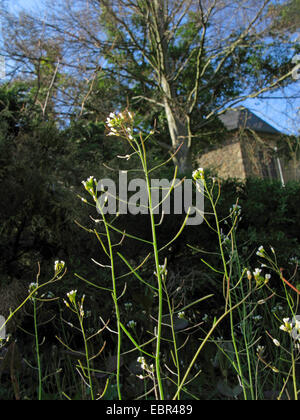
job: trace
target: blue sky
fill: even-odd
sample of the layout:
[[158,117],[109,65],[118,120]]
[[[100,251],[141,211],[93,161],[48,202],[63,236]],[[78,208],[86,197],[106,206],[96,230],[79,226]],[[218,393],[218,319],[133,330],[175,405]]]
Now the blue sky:
[[8,0],[7,2],[12,10],[24,9],[29,10],[36,10],[37,6],[41,3],[39,1],[35,0]]
[[[264,95],[269,99],[248,99],[242,103],[246,107],[277,129],[288,134],[300,134],[300,78],[284,92],[288,98],[294,95],[294,99],[277,99],[283,97],[283,92],[267,93]],[[41,4],[41,2],[37,0],[7,0],[7,4],[9,4],[12,10],[24,9],[32,11],[37,11]]]
[[280,99],[283,93],[281,92],[270,94],[265,94],[271,99],[248,99],[242,104],[266,121],[271,125],[280,131],[289,134],[300,134],[300,80],[297,80],[294,85],[286,89],[284,93],[292,98]]

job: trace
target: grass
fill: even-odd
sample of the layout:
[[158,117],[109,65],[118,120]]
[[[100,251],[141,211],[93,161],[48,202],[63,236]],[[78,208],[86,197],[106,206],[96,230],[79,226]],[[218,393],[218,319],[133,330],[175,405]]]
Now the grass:
[[[66,297],[47,296],[47,287],[63,279],[66,273],[65,263],[56,260],[52,279],[42,283],[39,266],[36,282],[30,285],[28,296],[7,318],[8,323],[22,308],[32,315],[33,329],[21,327],[28,337],[28,353],[17,358],[14,335],[1,342],[0,387],[4,399],[110,399],[114,400],[129,399],[232,399],[255,400],[272,398],[297,400],[299,395],[300,322],[297,318],[300,291],[283,274],[277,263],[276,252],[259,247],[257,251],[258,267],[248,267],[246,260],[239,255],[236,235],[242,211],[237,202],[228,210],[228,217],[219,220],[218,205],[221,194],[220,183],[214,178],[209,180],[202,168],[193,172],[194,189],[201,187],[210,211],[206,210],[204,220],[218,240],[218,249],[213,266],[207,257],[211,251],[190,246],[190,253],[199,254],[200,262],[211,270],[223,295],[223,303],[217,311],[197,320],[198,306],[210,302],[214,304],[214,294],[207,294],[187,302],[185,292],[179,292],[179,284],[172,285],[169,274],[171,268],[167,259],[162,257],[163,246],[158,241],[157,228],[164,221],[156,222],[150,178],[153,172],[161,167],[148,168],[146,145],[150,135],[145,137],[134,131],[134,119],[131,113],[123,112],[108,120],[108,128],[114,128],[113,134],[122,137],[132,149],[132,155],[138,157],[147,188],[148,207],[151,229],[151,239],[130,235],[115,225],[115,217],[105,211],[105,201],[99,199],[96,180],[91,176],[83,185],[91,200],[83,199],[89,206],[97,207],[100,219],[95,220],[95,229],[82,227],[97,238],[107,262],[95,262],[110,280],[97,284],[78,274],[76,278],[95,294],[105,295],[105,315],[86,308],[93,300],[76,289],[69,292]],[[121,252],[119,246],[126,237],[151,246],[149,254],[136,266]],[[53,344],[45,347],[42,336],[46,324],[53,329]],[[129,300],[133,295],[132,288],[138,294],[143,309],[138,312]],[[177,234],[167,243],[168,247],[180,237],[187,221],[186,217]],[[54,315],[45,321],[42,316],[49,304]],[[270,286],[270,277],[279,279],[276,288]],[[121,273],[118,261],[123,263]]]

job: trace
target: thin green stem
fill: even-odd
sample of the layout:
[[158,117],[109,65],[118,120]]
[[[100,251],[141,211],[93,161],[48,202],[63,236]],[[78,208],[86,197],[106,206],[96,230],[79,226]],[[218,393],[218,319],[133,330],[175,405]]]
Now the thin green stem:
[[[230,325],[231,337],[235,353],[238,370],[238,374],[240,378],[242,386],[244,397],[246,401],[247,399],[247,395],[245,383],[240,360],[239,353],[235,336],[233,318],[233,314],[231,310],[230,315]],[[228,294],[229,302],[229,306],[231,309],[232,303],[231,298],[231,294],[230,289]]]
[[297,381],[296,380],[296,364],[294,356],[294,352],[292,348],[291,354],[292,358],[292,374],[293,382],[294,396],[295,400],[298,400]]
[[150,216],[152,235],[153,250],[154,254],[155,266],[157,275],[158,289],[158,315],[157,320],[156,343],[155,366],[156,375],[159,392],[159,396],[162,401],[164,398],[163,386],[162,384],[160,362],[161,341],[162,327],[163,301],[163,286],[162,279],[160,271],[159,256],[159,251],[157,243],[156,230],[156,226],[154,216],[152,201],[152,196],[149,176],[149,172],[147,166],[146,150],[144,144],[142,136],[140,137],[141,145],[136,139],[135,142],[138,150],[138,154],[142,165],[146,182]]
[[122,400],[121,391],[120,377],[121,359],[121,348],[122,338],[121,334],[122,334],[120,314],[118,302],[117,290],[116,285],[116,278],[115,273],[114,258],[109,227],[107,223],[103,211],[102,216],[105,226],[108,244],[110,261],[111,269],[111,276],[113,288],[112,295],[115,306],[115,310],[117,322],[117,331],[118,335],[117,350],[117,388],[118,396],[119,400]]
[[184,376],[181,381],[173,398],[173,400],[177,399],[179,393],[183,387],[192,368],[198,357],[204,346],[209,339],[216,328],[227,315],[234,311],[237,308],[251,295],[247,294],[243,300],[239,302],[235,305],[231,307],[220,316],[213,324],[211,328],[207,334],[206,335],[201,344],[198,348]]
[[91,400],[95,400],[94,399],[93,385],[91,375],[90,363],[89,352],[87,342],[85,331],[83,323],[83,319],[82,315],[78,312],[78,309],[76,305],[77,314],[79,319],[81,331],[83,338],[85,350],[86,363],[87,367],[87,374],[89,382],[90,392],[91,396]]
[[42,377],[41,364],[39,346],[38,332],[37,317],[37,311],[36,298],[34,297],[31,299],[33,300],[34,320],[35,341],[36,355],[37,360],[38,376],[38,401],[42,400]]
[[[177,372],[177,387],[179,387],[181,379],[180,378],[180,367],[178,353],[177,342],[174,327],[174,320],[173,318],[174,314],[174,310],[172,309],[170,300],[165,284],[165,290],[168,306],[170,317],[170,322],[172,334],[173,345],[174,351],[174,355],[175,359],[174,362],[176,366]],[[180,393],[178,393],[177,399],[180,400]]]
[[[213,209],[213,214],[214,214],[220,251],[221,255],[224,272],[225,287],[227,287],[226,302],[225,311],[227,308],[228,303],[230,308],[232,307],[232,303],[230,281],[230,275],[228,272],[222,241],[220,225],[215,203],[212,196],[208,190],[208,189],[204,180],[204,186]],[[245,399],[247,399],[247,395],[241,364],[239,353],[238,349],[234,330],[233,317],[233,311],[229,311],[230,322],[230,326],[232,342],[234,348],[239,375],[241,382]]]
[[156,373],[159,392],[160,399],[163,400],[164,399],[164,395],[161,377],[160,360],[161,337],[162,329],[163,300],[163,285],[160,270],[158,249],[156,233],[156,228],[153,211],[151,190],[148,169],[147,170],[146,154],[144,146],[142,140],[143,153],[141,152],[139,144],[138,145],[143,166],[145,176],[146,180],[147,189],[149,204],[149,209],[151,224],[154,255],[158,286],[158,297],[159,301],[158,306],[158,313],[156,349],[156,356],[155,360],[156,368]]

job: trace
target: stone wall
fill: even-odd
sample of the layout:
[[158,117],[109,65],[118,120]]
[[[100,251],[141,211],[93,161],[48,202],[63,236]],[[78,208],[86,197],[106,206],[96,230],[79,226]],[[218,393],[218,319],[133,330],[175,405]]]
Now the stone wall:
[[283,177],[285,183],[289,181],[298,180],[300,180],[300,163],[291,161],[287,162],[282,159],[280,160]]
[[230,177],[233,178],[246,179],[246,174],[244,166],[243,156],[240,142],[238,141],[232,142],[234,143],[224,145],[224,146],[214,150],[208,152],[199,157],[197,161],[198,167],[201,167],[205,169],[210,169],[220,177],[225,179]]
[[242,180],[251,177],[255,177],[281,180],[279,166],[282,171],[283,179],[285,183],[291,180],[300,180],[300,163],[291,161],[287,162],[281,158],[279,163],[274,153],[274,149],[276,144],[277,136],[269,134],[259,134],[241,130],[240,132],[231,132],[223,144],[224,145],[208,151],[197,158],[197,166],[205,169],[209,169],[216,175],[223,179],[230,178],[236,178]]

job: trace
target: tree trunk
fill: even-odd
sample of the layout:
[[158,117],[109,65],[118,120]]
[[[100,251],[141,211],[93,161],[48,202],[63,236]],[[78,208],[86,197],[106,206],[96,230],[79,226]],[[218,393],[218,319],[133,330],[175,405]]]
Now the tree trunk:
[[172,153],[175,153],[173,160],[174,164],[178,167],[178,173],[184,175],[191,171],[191,162],[190,155],[191,137],[189,127],[189,119],[178,102],[176,96],[176,90],[172,88],[170,80],[172,80],[172,70],[170,52],[168,42],[168,33],[169,27],[167,7],[167,1],[153,0],[152,7],[153,7],[152,18],[152,25],[150,30],[152,34],[153,50],[156,51],[156,66],[157,82],[163,94],[163,102],[172,144]]
[[179,110],[174,109],[169,103],[168,99],[165,97],[164,103],[165,111],[168,124],[169,131],[172,143],[172,153],[177,152],[173,158],[174,163],[178,168],[178,174],[185,175],[192,171],[191,162],[191,136],[189,132],[188,126],[189,122],[187,117],[181,114]]

